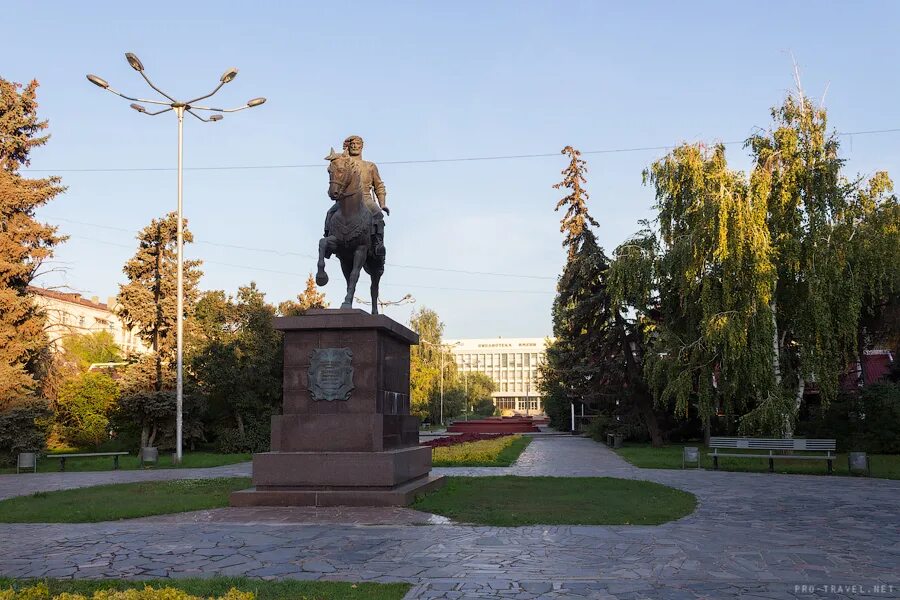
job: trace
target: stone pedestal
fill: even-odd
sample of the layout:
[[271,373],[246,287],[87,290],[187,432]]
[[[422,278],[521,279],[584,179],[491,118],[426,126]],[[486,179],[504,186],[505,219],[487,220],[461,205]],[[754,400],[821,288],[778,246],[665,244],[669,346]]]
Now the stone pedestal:
[[272,418],[272,451],[253,455],[253,489],[232,493],[231,506],[347,505],[352,506],[406,505],[421,494],[442,485],[443,478],[431,477],[431,448],[418,446],[418,419],[410,415],[409,390],[410,346],[419,342],[415,333],[384,315],[373,316],[360,309],[310,310],[302,316],[275,318],[275,327],[284,332],[283,414]]

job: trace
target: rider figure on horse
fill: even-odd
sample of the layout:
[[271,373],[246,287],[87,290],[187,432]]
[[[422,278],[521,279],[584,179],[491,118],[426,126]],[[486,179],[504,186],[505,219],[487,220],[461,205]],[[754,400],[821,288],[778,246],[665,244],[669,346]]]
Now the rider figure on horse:
[[[355,161],[360,173],[364,200],[366,206],[372,215],[372,234],[374,254],[379,257],[385,257],[384,236],[384,214],[391,214],[386,204],[386,194],[385,187],[375,164],[362,159],[363,140],[360,136],[352,135],[344,140],[343,145],[344,155]],[[330,236],[329,224],[332,217],[339,207],[336,202],[327,213],[325,223],[325,237]]]

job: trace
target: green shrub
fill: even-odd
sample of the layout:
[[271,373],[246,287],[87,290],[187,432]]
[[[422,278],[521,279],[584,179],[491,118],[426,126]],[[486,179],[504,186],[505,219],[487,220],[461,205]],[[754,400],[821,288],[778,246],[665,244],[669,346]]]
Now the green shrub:
[[44,449],[49,431],[51,412],[46,402],[41,399],[34,398],[12,408],[0,412],[0,464],[8,465],[15,464],[17,455],[22,452],[39,452]]
[[[143,588],[120,591],[114,590],[99,590],[88,596],[80,594],[66,593],[51,596],[48,586],[44,582],[33,586],[24,588],[18,591],[13,589],[0,590],[0,600],[207,600],[187,593],[170,587],[155,589],[149,586]],[[251,592],[242,592],[233,587],[225,595],[208,600],[255,600],[255,595]]]
[[242,436],[238,428],[223,428],[218,431],[216,439],[215,446],[218,452],[229,454],[236,453],[245,453],[266,452],[270,450],[271,444],[271,418],[259,418],[245,419],[244,433]]
[[900,454],[900,385],[889,383],[876,383],[867,386],[858,391],[843,392],[826,408],[815,411],[810,422],[801,424],[799,433],[811,437],[836,439],[840,451],[863,451],[875,454]]
[[475,414],[479,416],[494,416],[496,409],[492,400],[488,398],[483,398],[474,404],[472,409]]
[[109,424],[109,415],[114,408],[119,396],[118,384],[110,376],[100,373],[88,372],[76,376],[66,381],[59,391],[57,420],[67,441],[77,446],[86,445],[97,447],[108,438]]

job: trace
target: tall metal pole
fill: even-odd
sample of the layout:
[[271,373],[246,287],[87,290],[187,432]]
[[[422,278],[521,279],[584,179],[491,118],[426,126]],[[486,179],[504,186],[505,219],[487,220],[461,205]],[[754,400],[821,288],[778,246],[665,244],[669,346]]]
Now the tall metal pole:
[[444,425],[443,412],[444,388],[444,362],[443,347],[439,345],[439,351],[441,352],[440,369],[440,424]]
[[[145,72],[142,62],[132,53],[126,53],[126,59],[131,67],[138,72],[150,87],[167,100],[143,99],[126,95],[113,89],[106,80],[93,74],[88,74],[87,79],[93,84],[127,100],[133,101],[130,107],[140,113],[150,116],[154,116],[174,111],[178,120],[178,156],[177,179],[178,191],[177,222],[177,304],[176,327],[176,445],[175,462],[180,463],[182,459],[183,445],[183,326],[184,310],[183,287],[183,114],[188,112],[199,120],[205,122],[217,122],[223,118],[222,113],[232,113],[262,105],[267,101],[264,97],[253,98],[242,106],[226,109],[197,105],[196,102],[209,98],[237,76],[238,72],[237,68],[230,68],[220,77],[219,84],[208,94],[186,101],[177,100],[154,85]],[[160,109],[149,112],[146,107],[137,102],[148,103]],[[206,118],[200,115],[199,111],[216,113]]]
[[175,107],[178,123],[178,152],[177,183],[178,187],[177,218],[177,327],[177,348],[176,411],[176,453],[175,462],[180,464],[182,460],[183,444],[183,127],[184,105]]

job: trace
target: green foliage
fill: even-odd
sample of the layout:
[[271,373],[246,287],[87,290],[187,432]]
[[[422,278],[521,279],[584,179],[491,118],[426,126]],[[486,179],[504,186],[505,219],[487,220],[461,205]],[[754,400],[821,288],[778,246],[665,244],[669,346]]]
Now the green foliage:
[[35,80],[24,86],[0,78],[0,414],[17,406],[30,403],[29,397],[38,387],[35,380],[40,368],[38,363],[46,357],[48,342],[45,332],[46,317],[33,301],[28,289],[44,261],[52,256],[54,247],[66,239],[56,234],[57,228],[40,223],[35,219],[35,211],[64,191],[59,178],[27,179],[18,172],[22,166],[28,166],[30,151],[47,143],[49,136],[40,134],[48,124],[38,118],[36,95],[38,84]]
[[22,452],[38,452],[44,449],[49,431],[52,414],[46,401],[34,397],[19,402],[13,407],[0,412],[0,464],[15,464],[17,455]]
[[[151,580],[117,579],[42,579],[40,583],[46,584],[52,594],[71,593],[90,594],[100,591],[120,591],[144,588],[149,585],[158,588],[174,588],[206,599],[211,596],[227,594],[233,587],[239,590],[252,590],[257,600],[401,600],[412,586],[405,583],[384,584],[320,581],[274,580],[240,577],[205,577]],[[0,587],[18,589],[35,586],[34,580],[0,578]]]
[[900,384],[884,382],[869,385],[858,391],[842,392],[835,401],[820,409],[814,420],[809,424],[810,436],[834,438],[838,440],[839,448],[848,451],[863,451],[876,454],[900,454]]
[[[137,235],[139,243],[137,252],[124,266],[124,271],[129,280],[127,284],[121,285],[117,300],[119,304],[118,314],[128,326],[137,329],[138,335],[153,350],[156,367],[155,390],[163,390],[163,371],[165,362],[173,362],[176,350],[177,292],[177,214],[173,212],[160,219],[155,219]],[[200,261],[187,259],[184,263],[184,302],[185,336],[190,337],[191,322],[190,318],[198,295],[197,284],[202,273],[199,269]],[[190,243],[193,239],[185,221],[183,231],[184,243]]]
[[121,350],[115,343],[114,336],[109,331],[103,330],[87,334],[75,334],[66,336],[62,341],[65,359],[74,363],[80,371],[86,371],[91,364],[117,362],[122,361]]
[[234,588],[223,595],[215,598],[211,597],[198,597],[168,586],[156,588],[146,584],[142,589],[133,589],[121,591],[97,591],[89,596],[67,593],[51,596],[49,587],[43,582],[36,585],[16,590],[11,588],[6,590],[0,589],[0,600],[256,600],[256,595],[251,592],[242,592]]
[[304,291],[297,296],[297,301],[286,301],[279,304],[278,311],[282,316],[295,316],[304,314],[307,310],[317,308],[328,308],[328,303],[325,298],[325,294],[319,291],[312,274],[309,274]]
[[449,391],[457,378],[456,364],[451,354],[442,344],[444,325],[435,311],[422,307],[413,313],[410,320],[410,328],[420,335],[420,344],[410,349],[411,413],[423,419],[428,419],[433,423],[438,422],[440,418],[440,394],[441,380],[443,375],[445,417],[452,413],[447,410],[448,405],[457,406],[461,412],[465,394],[455,395],[448,400]]
[[222,424],[219,434],[218,446],[232,452],[243,451],[260,451],[268,448],[269,418],[281,404],[282,364],[282,334],[273,328],[274,307],[266,303],[262,292],[252,283],[239,289],[236,299],[228,298],[220,291],[204,293],[197,306],[197,338],[190,362],[199,391],[205,398],[210,411],[210,418]]
[[73,444],[98,446],[108,438],[109,416],[114,409],[119,395],[118,385],[110,376],[99,373],[88,372],[79,375],[65,382],[59,392],[58,401],[57,424],[61,426],[66,440]]
[[554,189],[567,189],[567,195],[558,201],[555,210],[565,207],[566,211],[561,221],[560,232],[565,234],[563,245],[568,248],[568,257],[571,261],[581,244],[583,235],[588,231],[589,224],[597,227],[598,223],[588,213],[586,202],[589,196],[583,185],[586,181],[585,174],[587,170],[585,161],[580,158],[581,152],[570,146],[566,146],[560,153],[568,156],[570,161],[566,168],[560,173],[565,177],[560,183],[553,185]]
[[493,402],[490,398],[482,398],[475,403],[471,408],[475,415],[487,417],[495,415],[496,411],[496,408]]
[[[176,395],[174,390],[154,391],[143,391],[123,393],[111,418],[111,422],[118,433],[129,440],[140,441],[134,445],[139,447],[155,447],[166,449],[173,449],[175,444]],[[183,442],[189,448],[198,442],[204,441],[204,424],[202,420],[206,408],[204,400],[199,394],[186,387],[183,396]]]

